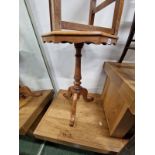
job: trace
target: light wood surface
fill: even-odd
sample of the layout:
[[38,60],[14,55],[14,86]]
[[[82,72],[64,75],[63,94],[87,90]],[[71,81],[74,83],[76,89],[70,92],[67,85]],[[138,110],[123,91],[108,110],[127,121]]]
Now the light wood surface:
[[103,102],[103,106],[105,113],[111,136],[120,137],[120,138],[126,135],[133,126],[134,125],[135,105],[135,87],[134,89],[135,81],[135,75],[134,64],[122,63],[121,65],[120,63],[106,62],[104,65],[104,69],[107,75],[107,77],[104,89],[102,96]]
[[[112,33],[112,29],[98,26],[88,25],[82,24],[71,22],[61,21],[61,28],[64,29],[72,30],[83,31],[89,31],[89,35],[92,34],[94,34],[90,32],[98,33],[94,31],[99,31],[100,31],[102,35],[102,31],[103,32],[107,35],[112,38],[116,36],[110,35],[107,34],[111,34]],[[81,33],[82,36],[82,32],[77,32],[80,33]]]
[[68,100],[63,97],[64,92],[67,92],[60,90],[57,95],[48,109],[46,113],[35,130],[34,134],[37,138],[49,141],[66,145],[69,145],[74,147],[86,149],[98,152],[106,153],[113,152],[119,152],[128,141],[123,139],[110,137],[108,128],[102,106],[102,102],[100,99],[100,95],[96,94],[89,94],[95,98],[96,99],[92,102],[85,102],[81,97],[79,100],[77,106],[77,111],[76,120],[74,127],[72,127],[68,126],[68,122],[70,118],[70,115],[71,103],[68,103]]
[[43,41],[46,42],[53,42],[57,43],[62,42],[77,43],[81,43],[85,42],[86,43],[105,44],[116,44],[118,38],[114,35],[109,34],[104,32],[96,31],[53,31],[51,32],[46,34],[42,36]]
[[42,96],[36,97],[29,96],[26,98],[20,98],[19,103],[19,131],[21,135],[25,135],[28,131],[31,126],[40,114],[46,105],[51,99],[53,95],[53,94],[51,90],[43,90],[42,92]]

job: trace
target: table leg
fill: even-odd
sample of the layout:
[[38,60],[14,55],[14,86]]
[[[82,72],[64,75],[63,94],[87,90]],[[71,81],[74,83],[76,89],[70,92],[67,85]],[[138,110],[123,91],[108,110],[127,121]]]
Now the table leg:
[[84,100],[87,102],[93,101],[93,97],[90,97],[89,98],[87,89],[82,87],[81,84],[81,56],[82,56],[81,53],[82,48],[84,44],[82,43],[76,43],[78,44],[74,44],[76,50],[75,59],[75,68],[74,81],[75,79],[74,84],[74,86],[69,87],[67,93],[66,93],[63,95],[67,98],[71,98],[72,96],[72,104],[71,113],[71,117],[69,125],[72,126],[74,126],[75,119],[76,113],[76,105],[78,100],[80,96],[81,95],[82,95]]
[[75,119],[76,113],[76,108],[77,100],[78,100],[80,95],[76,93],[74,93],[72,102],[71,113],[70,123],[69,124],[71,127],[74,126]]

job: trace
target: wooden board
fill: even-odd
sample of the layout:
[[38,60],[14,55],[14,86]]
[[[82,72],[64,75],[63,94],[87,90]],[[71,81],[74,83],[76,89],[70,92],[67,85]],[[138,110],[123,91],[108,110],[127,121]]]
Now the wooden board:
[[103,44],[108,44],[108,45],[112,44],[116,44],[118,37],[114,35],[109,34],[104,32],[96,31],[78,31],[72,30],[74,31],[69,30],[65,30],[63,31],[53,31],[46,34],[42,35],[42,38],[43,42],[52,42],[57,43],[62,42],[62,43],[66,42],[73,43],[86,43]]
[[31,126],[43,110],[44,108],[52,98],[53,94],[51,90],[46,90],[42,91],[43,94],[41,96],[37,97],[32,97],[30,96],[25,99],[21,98],[20,97],[19,104],[20,104],[19,107],[19,132],[21,135],[25,135],[28,131]]
[[35,120],[27,132],[26,135],[30,137],[34,137],[33,133],[36,128],[38,125],[40,121],[46,112],[51,102],[51,99],[45,106],[39,115]]
[[34,132],[35,137],[39,138],[40,139],[49,141],[62,144],[68,145],[76,147],[104,153],[113,152],[119,152],[127,142],[127,140],[125,140],[117,138],[113,138],[109,136],[109,132],[102,106],[102,102],[100,99],[100,95],[96,94],[90,94],[96,99],[92,102],[84,102],[82,98],[81,97],[79,101],[78,99],[77,107],[77,111],[75,124],[74,128],[69,126],[70,114],[70,110],[71,106],[69,101],[63,97],[63,93],[66,91],[60,90],[45,114],[37,127]]
[[102,97],[103,101],[103,109],[104,109],[108,125],[110,131],[110,135],[113,136],[121,138],[125,136],[134,125],[135,104],[135,91],[134,86],[135,82],[134,71],[134,64],[124,63],[121,64],[112,62],[106,62],[104,66],[104,69],[107,75],[107,77]]
[[100,30],[101,33],[104,32],[108,34],[112,34],[112,29],[98,26],[88,25],[76,23],[73,22],[61,21],[61,28],[64,29],[72,30],[83,31],[91,32],[95,31],[93,32],[98,31],[99,32]]

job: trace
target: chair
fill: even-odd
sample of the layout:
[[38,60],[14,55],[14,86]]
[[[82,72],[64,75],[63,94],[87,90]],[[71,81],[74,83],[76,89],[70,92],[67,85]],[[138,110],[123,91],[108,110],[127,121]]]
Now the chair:
[[[82,87],[80,82],[81,78],[81,51],[84,44],[84,43],[91,44],[89,43],[108,45],[114,44],[115,45],[118,39],[117,35],[118,33],[119,26],[123,8],[124,0],[105,0],[100,4],[96,7],[96,0],[90,0],[89,20],[88,25],[63,21],[61,19],[61,0],[49,0],[49,4],[50,22],[51,31],[49,33],[42,35],[42,39],[44,43],[51,43],[49,42],[57,43],[74,43],[74,44],[76,51],[75,58],[76,56],[75,69],[75,73],[74,77],[75,81],[73,86],[69,87],[68,90],[67,94],[63,94],[67,98],[71,98],[72,96],[72,101],[71,116],[69,125],[74,126],[75,119],[76,113],[76,107],[77,101],[79,98],[81,94],[86,102],[89,102],[93,100],[93,98],[89,96],[88,97],[88,93],[87,89]],[[102,27],[98,26],[93,26],[95,15],[95,14],[101,10],[114,2],[115,2],[114,12],[112,26],[111,28]]]

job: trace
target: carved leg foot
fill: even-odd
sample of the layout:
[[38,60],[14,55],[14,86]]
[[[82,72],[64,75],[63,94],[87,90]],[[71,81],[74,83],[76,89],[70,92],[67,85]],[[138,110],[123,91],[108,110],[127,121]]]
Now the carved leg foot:
[[90,96],[88,96],[88,92],[86,88],[82,88],[81,94],[83,97],[83,98],[86,102],[90,102],[94,100],[94,98]]
[[72,86],[68,88],[67,92],[63,94],[64,97],[68,99],[70,99],[71,98],[73,94],[72,93]]
[[76,107],[77,101],[79,98],[79,94],[75,93],[73,94],[73,98],[71,110],[71,116],[69,124],[69,126],[73,127],[74,125],[76,114]]
[[19,86],[19,95],[23,98],[25,98],[29,96],[38,97],[42,95],[42,92],[32,92],[29,87],[25,86]]

